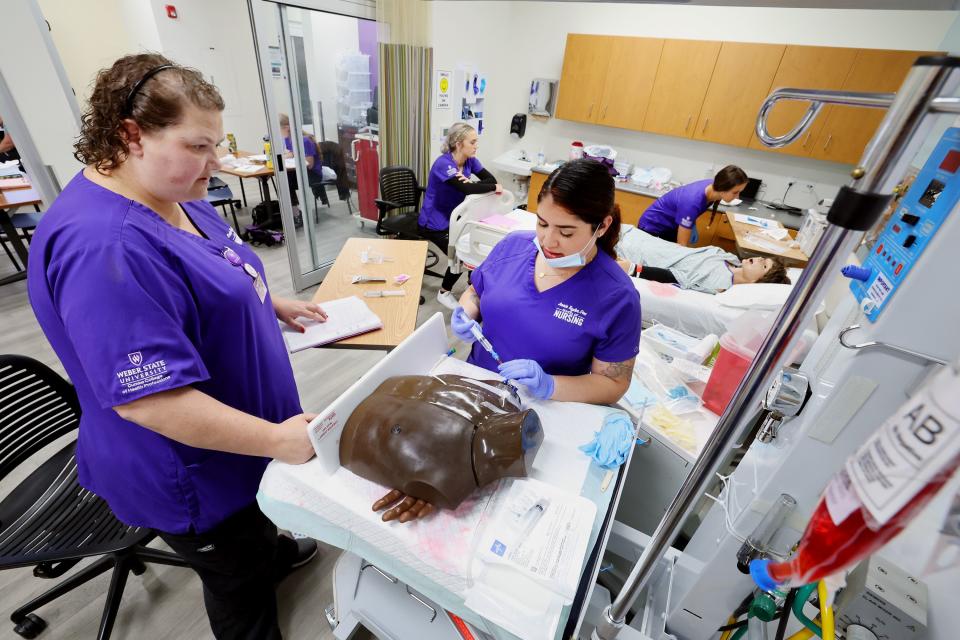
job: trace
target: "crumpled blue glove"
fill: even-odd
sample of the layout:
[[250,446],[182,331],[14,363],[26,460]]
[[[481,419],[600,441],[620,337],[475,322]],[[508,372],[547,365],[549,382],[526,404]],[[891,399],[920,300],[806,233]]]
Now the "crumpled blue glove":
[[466,312],[462,306],[458,306],[452,313],[450,323],[451,330],[456,337],[462,341],[469,344],[476,340],[471,331],[471,326],[478,325],[477,321],[472,319]]
[[517,359],[505,362],[498,367],[500,374],[508,380],[514,380],[521,384],[525,385],[533,396],[539,399],[549,399],[553,394],[555,387],[554,376],[548,375],[536,361],[527,359]]
[[625,463],[636,438],[634,427],[626,415],[620,412],[613,412],[606,416],[600,431],[595,432],[593,440],[586,444],[580,446],[579,449],[587,454],[602,468],[609,470],[616,469]]

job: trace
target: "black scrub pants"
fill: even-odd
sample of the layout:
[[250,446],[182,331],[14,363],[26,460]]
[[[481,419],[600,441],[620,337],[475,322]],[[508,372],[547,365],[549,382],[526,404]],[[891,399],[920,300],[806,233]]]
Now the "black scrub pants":
[[[418,234],[422,237],[437,245],[445,254],[448,250],[449,242],[449,229],[439,230],[431,229],[418,225]],[[448,267],[442,280],[441,289],[450,292],[458,280],[461,274],[457,273],[452,273]]]
[[644,231],[649,234],[667,241],[677,243],[678,229],[674,228],[657,231],[652,231],[640,228]]
[[282,637],[279,629],[275,585],[285,574],[296,558],[297,546],[293,539],[278,536],[277,528],[259,509],[255,501],[208,532],[200,533],[172,534],[158,531],[159,536],[195,570],[202,582],[205,607],[213,634],[219,640],[278,640]]

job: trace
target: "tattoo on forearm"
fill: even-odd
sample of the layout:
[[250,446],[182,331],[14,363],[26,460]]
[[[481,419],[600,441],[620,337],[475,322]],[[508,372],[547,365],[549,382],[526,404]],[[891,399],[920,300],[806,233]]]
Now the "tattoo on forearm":
[[471,288],[468,293],[469,293],[469,300],[473,303],[479,308],[480,303],[480,299],[476,291]]
[[595,373],[602,375],[616,381],[631,374],[635,362],[635,358],[628,361],[612,363],[604,363]]

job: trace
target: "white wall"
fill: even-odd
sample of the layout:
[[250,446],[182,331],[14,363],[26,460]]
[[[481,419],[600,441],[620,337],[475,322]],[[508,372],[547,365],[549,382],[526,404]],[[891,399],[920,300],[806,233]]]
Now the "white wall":
[[165,9],[166,0],[149,0],[163,53],[177,62],[198,68],[217,85],[226,103],[224,114],[224,131],[235,133],[240,149],[256,151],[262,147],[262,137],[266,131],[266,122],[259,76],[247,6],[245,0],[180,0],[175,3],[179,16],[177,20],[168,19]]
[[136,4],[131,0],[99,0],[96,12],[92,11],[89,4],[72,0],[38,0],[44,18],[50,23],[50,32],[78,101],[83,105],[89,96],[96,73],[101,69],[109,66],[119,57],[138,50],[130,36],[132,32],[125,23],[123,6]]
[[[914,50],[938,50],[958,12],[795,9],[614,4],[571,2],[496,2],[437,0],[433,4],[434,69],[452,69],[464,64],[475,65],[488,75],[486,131],[481,140],[480,158],[487,163],[509,148],[524,148],[532,158],[542,147],[549,160],[565,157],[571,140],[613,145],[622,159],[644,166],[657,165],[670,167],[678,180],[687,181],[703,178],[729,162],[742,166],[750,175],[764,179],[767,198],[780,199],[790,177],[812,184],[820,197],[830,197],[846,179],[847,166],[733,147],[560,120],[553,118],[544,123],[528,119],[526,137],[516,142],[509,137],[509,121],[515,113],[526,112],[528,83],[536,77],[560,79],[567,32],[581,33]],[[811,196],[794,187],[787,201],[802,206]],[[434,154],[438,153],[439,130],[433,130]],[[623,60],[625,70],[644,61]]]
[[[78,115],[75,111],[75,103],[61,80],[59,62],[52,56],[43,33],[46,29],[39,12],[34,13],[32,2],[16,2],[4,5],[3,12],[4,35],[0,40],[0,73],[21,118],[26,132],[11,130],[15,141],[30,136],[42,164],[51,166],[61,187],[65,186],[82,167],[73,157],[72,143],[79,134]],[[39,187],[42,183],[37,179],[42,167],[28,166]],[[44,189],[40,194],[49,203],[50,194]]]

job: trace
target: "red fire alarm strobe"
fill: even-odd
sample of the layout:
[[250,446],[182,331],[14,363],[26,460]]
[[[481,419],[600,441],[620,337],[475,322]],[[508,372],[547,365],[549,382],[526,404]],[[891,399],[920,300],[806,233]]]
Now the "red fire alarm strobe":
[[178,19],[177,8],[173,5],[165,5],[166,15],[167,13],[168,18],[173,19]]

